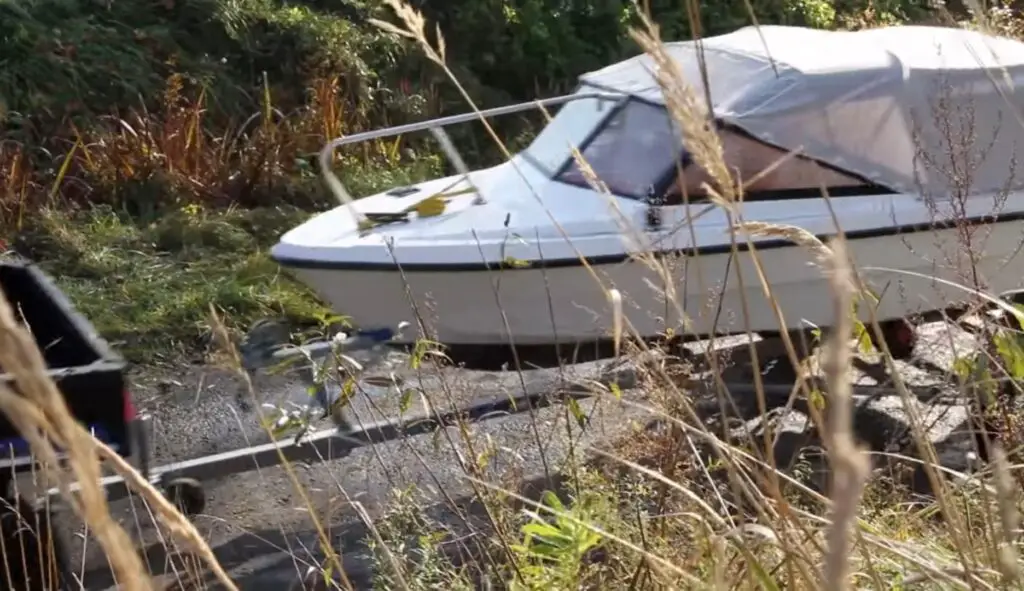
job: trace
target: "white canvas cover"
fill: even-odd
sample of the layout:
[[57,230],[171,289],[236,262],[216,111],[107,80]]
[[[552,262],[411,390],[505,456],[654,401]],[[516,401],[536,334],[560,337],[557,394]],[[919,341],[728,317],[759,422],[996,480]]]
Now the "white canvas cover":
[[[748,27],[703,41],[713,112],[720,121],[737,126],[762,141],[850,171],[896,191],[937,196],[950,193],[965,183],[950,178],[950,144],[958,159],[957,173],[970,177],[969,191],[980,194],[1024,186],[1024,79],[1024,43],[957,28],[904,26],[844,32],[781,26]],[[664,97],[652,74],[653,61],[645,54],[581,76],[583,82],[663,104]],[[696,41],[666,43],[685,80],[703,97]],[[925,154],[942,168],[924,163],[918,154]]]

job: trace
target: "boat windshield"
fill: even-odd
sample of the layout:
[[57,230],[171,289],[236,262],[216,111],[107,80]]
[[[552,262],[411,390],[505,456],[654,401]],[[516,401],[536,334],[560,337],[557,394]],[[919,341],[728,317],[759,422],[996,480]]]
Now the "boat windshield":
[[[530,145],[522,153],[530,162],[551,176],[555,175],[572,156],[572,148],[580,149],[582,145],[603,120],[615,110],[616,100],[606,96],[582,98],[565,103],[536,137]],[[601,92],[593,88],[583,87],[580,92]]]
[[[681,138],[665,107],[630,98],[614,113],[582,148],[582,156],[598,178],[605,183],[612,193],[624,197],[642,199],[649,195],[657,183],[663,179],[682,156]],[[575,160],[571,159],[556,180],[579,186],[589,187]]]

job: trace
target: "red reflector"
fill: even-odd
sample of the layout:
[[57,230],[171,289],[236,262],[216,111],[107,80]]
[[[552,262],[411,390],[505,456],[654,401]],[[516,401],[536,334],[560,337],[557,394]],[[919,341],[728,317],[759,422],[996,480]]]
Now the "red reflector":
[[136,418],[137,414],[136,410],[134,406],[130,392],[124,389],[123,396],[124,418],[126,423],[132,421]]

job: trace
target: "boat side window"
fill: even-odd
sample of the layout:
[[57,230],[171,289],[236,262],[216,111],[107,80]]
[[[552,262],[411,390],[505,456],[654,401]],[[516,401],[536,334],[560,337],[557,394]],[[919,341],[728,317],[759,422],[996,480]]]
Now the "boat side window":
[[[611,193],[624,197],[641,199],[646,198],[681,155],[679,136],[669,115],[664,107],[631,98],[621,106],[616,113],[609,117],[582,149],[582,157],[598,178],[605,183]],[[589,185],[574,159],[570,159],[556,179],[562,182],[584,187]]]
[[[764,143],[740,131],[723,127],[719,132],[727,165],[732,172],[735,180],[746,184],[745,200],[768,200],[772,199],[821,196],[821,187],[826,187],[831,194],[868,194],[888,191],[854,176],[803,157],[787,155],[787,151]],[[703,185],[715,186],[707,172],[695,162],[678,172],[668,191],[667,198],[668,203],[681,203],[683,199],[683,188],[691,201],[698,201],[707,198]]]

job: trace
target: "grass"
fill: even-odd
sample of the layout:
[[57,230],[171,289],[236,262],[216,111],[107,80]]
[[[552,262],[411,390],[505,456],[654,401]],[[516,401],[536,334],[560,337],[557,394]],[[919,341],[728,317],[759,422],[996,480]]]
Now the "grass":
[[[542,495],[527,493],[514,475],[494,475],[493,459],[515,455],[465,423],[437,435],[436,446],[449,449],[469,501],[433,494],[433,503],[447,506],[448,520],[430,514],[427,490],[392,487],[393,502],[372,516],[339,480],[332,493],[353,509],[365,528],[365,542],[375,559],[375,586],[390,589],[480,588],[482,581],[513,589],[662,589],[691,588],[840,589],[859,587],[903,589],[1013,588],[1020,587],[1019,525],[1021,498],[1018,433],[1004,430],[984,469],[948,482],[933,465],[924,464],[934,495],[923,498],[910,493],[900,478],[868,468],[868,454],[853,438],[848,368],[854,354],[849,342],[858,326],[849,312],[858,287],[858,270],[850,266],[842,239],[823,245],[798,228],[758,225],[747,230],[772,233],[816,248],[832,285],[837,323],[822,347],[824,384],[797,381],[802,399],[823,401],[806,413],[820,434],[829,486],[817,491],[799,469],[780,468],[752,437],[729,440],[696,418],[697,388],[682,386],[674,364],[647,363],[641,377],[643,400],[619,400],[613,388],[597,392],[597,399],[618,413],[629,407],[663,426],[639,431],[612,442],[573,450],[556,469],[561,484],[541,483]],[[43,216],[20,217],[17,199],[6,203],[26,248],[48,255],[46,263],[79,305],[108,334],[142,339],[122,344],[130,350],[152,352],[169,325],[183,347],[208,330],[222,347],[231,341],[231,328],[223,323],[272,312],[312,320],[324,312],[309,295],[280,279],[260,253],[280,228],[309,213],[300,208],[207,209],[175,202],[172,196],[151,214],[123,213],[133,200],[106,193],[107,208],[72,208],[58,212],[53,203],[42,203]],[[101,461],[127,476],[168,535],[168,545],[187,548],[197,562],[182,571],[207,569],[226,589],[236,587],[218,565],[202,535],[154,490],[71,419],[53,384],[44,376],[35,343],[6,306],[0,305],[0,364],[12,374],[19,396],[0,383],[0,408],[25,435],[55,483],[85,482],[83,495],[63,494],[97,539],[124,589],[152,589],[146,570],[123,527],[114,522],[96,483]],[[696,112],[694,95],[669,67],[658,75],[672,115],[691,140],[696,162],[711,174],[716,205],[731,210],[743,195],[722,158],[717,138]],[[353,588],[330,538],[330,523],[322,519],[294,464],[282,468],[321,543],[317,559],[296,552],[296,561],[314,560],[308,572],[338,588]],[[990,328],[985,370],[1018,383],[1012,341],[995,339],[1001,329]],[[433,60],[444,63],[444,51],[428,43],[420,14],[396,0],[392,3],[401,27]],[[668,63],[653,25],[634,30],[635,39],[657,62]],[[451,386],[442,379],[437,392],[423,392],[423,404],[435,412],[455,402]],[[174,187],[193,159],[160,160],[163,187]],[[226,176],[212,173],[200,183],[207,196],[232,195]],[[96,186],[84,148],[67,175]],[[879,354],[909,409],[909,390],[884,347]],[[177,302],[211,303],[223,313],[206,321]],[[918,418],[912,417],[914,447],[927,458],[931,445]],[[408,456],[436,479],[440,472],[413,447]],[[710,399],[723,404],[739,402],[732,392],[711,388]],[[26,175],[8,179],[8,195],[34,181]],[[560,428],[576,434],[576,411],[565,411]],[[60,465],[53,459],[55,443],[71,451],[68,463]],[[701,362],[721,373],[725,361],[711,352]],[[966,390],[980,385],[970,370],[959,384]],[[459,552],[472,557],[460,567],[448,559]],[[267,152],[256,149],[253,162],[267,163]],[[632,347],[630,327],[623,326],[622,341]],[[270,162],[285,165],[289,157],[276,155]],[[89,151],[103,142],[82,141]],[[657,271],[659,261],[643,259]]]
[[282,274],[266,253],[276,237],[307,217],[309,213],[293,208],[263,208],[206,212],[189,210],[170,213],[143,227],[107,208],[96,208],[68,215],[49,211],[34,220],[32,238],[23,238],[24,245],[47,272],[59,279],[59,285],[104,336],[133,360],[141,363],[170,362],[206,351],[211,343],[208,314],[211,305],[243,326],[260,317],[280,317],[297,326],[323,323],[329,312],[303,287]]
[[[159,113],[140,108],[95,124],[87,131],[73,128],[70,142],[51,141],[64,149],[50,155],[50,169],[27,146],[12,141],[0,147],[0,237],[18,253],[39,263],[105,335],[132,361],[144,363],[202,357],[210,341],[207,313],[210,305],[226,314],[234,330],[265,316],[278,317],[300,327],[322,323],[328,312],[307,289],[288,279],[266,254],[283,233],[331,204],[315,175],[315,155],[323,144],[360,124],[336,100],[337,78],[312,81],[307,104],[289,115],[280,115],[267,85],[261,112],[221,131],[207,118],[206,92],[175,75],[168,79]],[[440,161],[434,154],[417,155],[391,141],[340,154],[337,169],[346,183],[361,195],[437,173]]]

